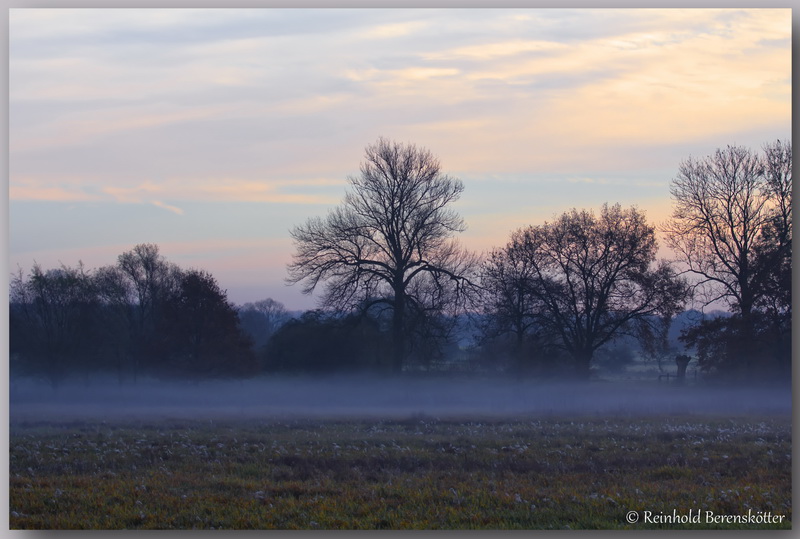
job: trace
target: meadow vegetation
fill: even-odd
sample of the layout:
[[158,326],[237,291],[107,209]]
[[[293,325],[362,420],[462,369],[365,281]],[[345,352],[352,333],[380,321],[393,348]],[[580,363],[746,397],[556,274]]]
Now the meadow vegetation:
[[[175,419],[53,422],[12,420],[10,430],[10,528],[15,529],[464,529],[471,528],[498,529],[791,528],[791,420],[788,415],[734,417],[688,415],[652,417],[621,416],[442,418],[416,415],[393,419],[310,419],[284,418],[220,421]],[[785,516],[782,523],[769,525],[628,523],[628,512],[685,513],[690,510],[729,515],[765,512]]]

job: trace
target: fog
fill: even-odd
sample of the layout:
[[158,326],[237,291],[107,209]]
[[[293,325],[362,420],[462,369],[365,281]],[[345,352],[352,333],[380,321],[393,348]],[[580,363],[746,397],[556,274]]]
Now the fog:
[[686,414],[699,415],[790,414],[792,392],[789,386],[779,388],[686,386],[664,383],[634,381],[569,383],[546,383],[531,380],[456,378],[378,378],[362,376],[320,378],[274,377],[237,381],[211,381],[179,384],[150,381],[121,385],[112,380],[69,383],[54,392],[48,385],[25,379],[13,380],[10,385],[10,421],[34,421],[154,419],[248,419],[286,417],[338,417],[399,418],[420,415],[442,418],[451,417],[528,416],[532,417],[585,415],[600,416]]

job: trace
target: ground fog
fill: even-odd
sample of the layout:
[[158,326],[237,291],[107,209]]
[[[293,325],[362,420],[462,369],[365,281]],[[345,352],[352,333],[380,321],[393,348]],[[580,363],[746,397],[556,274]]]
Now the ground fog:
[[413,415],[448,416],[515,416],[591,415],[596,416],[687,414],[703,415],[786,414],[791,413],[791,388],[681,386],[652,382],[545,383],[527,380],[488,380],[449,378],[379,378],[363,376],[316,378],[274,377],[234,381],[208,381],[197,383],[172,383],[148,381],[122,385],[107,379],[65,384],[55,392],[47,385],[31,380],[13,380],[10,385],[10,415],[12,420],[160,418],[212,419],[293,416],[328,417],[400,417]]

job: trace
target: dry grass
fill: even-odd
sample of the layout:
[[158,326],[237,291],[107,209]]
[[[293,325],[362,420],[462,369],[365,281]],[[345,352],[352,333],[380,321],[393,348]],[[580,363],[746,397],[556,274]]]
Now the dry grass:
[[[323,529],[460,529],[467,528],[518,529],[679,528],[728,527],[791,528],[791,422],[789,417],[704,418],[700,417],[616,418],[442,420],[419,416],[401,420],[276,420],[227,422],[169,421],[102,423],[12,423],[10,441],[10,526],[14,529],[128,528]],[[691,510],[724,514],[769,512],[786,516],[781,525],[626,523],[627,512],[685,513]]]

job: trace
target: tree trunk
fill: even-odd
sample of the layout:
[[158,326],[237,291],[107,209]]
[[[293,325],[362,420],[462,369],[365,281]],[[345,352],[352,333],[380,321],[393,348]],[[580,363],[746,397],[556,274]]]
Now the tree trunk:
[[523,330],[518,324],[516,334],[516,367],[518,374],[523,375],[525,371],[525,360],[523,347],[524,343],[524,335]]
[[579,379],[586,380],[590,379],[591,369],[591,361],[594,353],[590,350],[588,351],[580,351],[576,357],[576,375]]
[[392,333],[392,372],[399,375],[402,371],[403,364],[405,357],[405,336],[404,332],[405,320],[405,297],[403,292],[395,292]]
[[676,377],[677,379],[677,383],[680,384],[684,383],[685,378],[685,374],[689,363],[691,361],[691,357],[686,355],[676,355],[677,373]]
[[763,373],[756,372],[757,363],[755,360],[759,352],[757,349],[756,339],[755,320],[752,312],[752,308],[748,305],[747,311],[742,313],[741,327],[739,334],[739,351],[740,357],[738,363],[741,368],[741,374],[745,380],[751,380]]
[[740,290],[741,298],[740,303],[741,323],[739,334],[740,343],[738,347],[739,351],[739,357],[737,362],[739,366],[744,379],[751,379],[759,374],[755,370],[755,357],[757,353],[755,341],[756,334],[755,327],[755,320],[753,314],[753,308],[755,301],[754,293],[750,281],[749,263],[746,256],[741,264],[740,272]]

